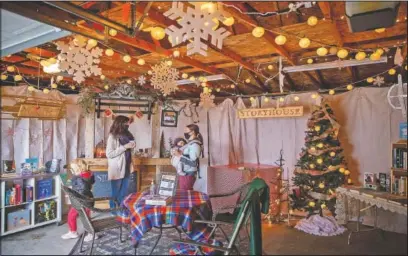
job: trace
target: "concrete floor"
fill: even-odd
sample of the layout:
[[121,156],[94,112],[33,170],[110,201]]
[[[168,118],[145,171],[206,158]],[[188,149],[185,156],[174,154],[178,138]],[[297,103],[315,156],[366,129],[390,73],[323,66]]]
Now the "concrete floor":
[[[353,235],[352,241],[352,245],[347,245],[347,239],[348,233],[339,236],[331,237],[320,237],[306,234],[293,228],[288,228],[285,224],[275,225],[263,224],[263,246],[265,253],[273,255],[288,255],[292,254],[315,255],[381,255],[390,254],[395,255],[399,254],[403,255],[407,255],[407,235],[385,232],[385,240],[382,239],[378,231],[369,232]],[[7,236],[1,239],[1,255],[68,255],[76,240],[63,240],[59,237],[67,231],[67,225],[58,226],[52,224],[47,226],[20,233]],[[80,226],[79,230],[83,229]]]

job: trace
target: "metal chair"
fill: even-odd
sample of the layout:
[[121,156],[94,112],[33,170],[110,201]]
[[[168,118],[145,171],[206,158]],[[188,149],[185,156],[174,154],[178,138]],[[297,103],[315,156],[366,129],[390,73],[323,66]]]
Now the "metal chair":
[[[124,242],[122,239],[122,228],[125,226],[117,221],[116,222],[116,217],[109,217],[97,219],[92,219],[86,214],[85,209],[88,208],[95,212],[102,213],[110,213],[115,212],[122,209],[117,202],[117,201],[109,197],[91,198],[84,196],[68,187],[62,184],[63,191],[68,194],[72,206],[78,211],[79,217],[83,225],[85,232],[81,235],[80,240],[80,252],[83,253],[83,242],[85,237],[88,233],[93,235],[93,238],[90,250],[90,255],[92,255],[93,248],[95,239],[95,234],[102,231],[120,228],[120,234],[119,236],[120,242]],[[115,208],[105,209],[94,208],[94,202],[101,201],[105,200],[113,200],[117,206]],[[71,252],[73,252],[77,245],[76,245]]]

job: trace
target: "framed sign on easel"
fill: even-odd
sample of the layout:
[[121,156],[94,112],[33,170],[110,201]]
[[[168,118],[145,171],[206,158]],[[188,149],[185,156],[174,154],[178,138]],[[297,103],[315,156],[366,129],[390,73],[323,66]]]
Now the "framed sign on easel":
[[174,196],[176,192],[177,188],[178,178],[176,174],[177,173],[168,173],[164,172],[160,174],[160,177],[158,187],[158,191],[157,191],[160,196]]

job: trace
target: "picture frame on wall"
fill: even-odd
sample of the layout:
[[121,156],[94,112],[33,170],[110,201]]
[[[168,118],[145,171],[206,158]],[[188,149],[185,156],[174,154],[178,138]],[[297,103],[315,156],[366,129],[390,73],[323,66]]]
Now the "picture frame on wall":
[[161,121],[161,126],[164,127],[177,127],[178,121],[178,113],[177,111],[169,110],[162,110]]

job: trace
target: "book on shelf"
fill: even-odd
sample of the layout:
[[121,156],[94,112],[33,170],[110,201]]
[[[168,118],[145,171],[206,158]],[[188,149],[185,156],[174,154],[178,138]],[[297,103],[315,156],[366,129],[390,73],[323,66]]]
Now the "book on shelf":
[[392,183],[393,189],[393,193],[395,194],[406,195],[407,193],[407,177],[395,177],[393,184]]
[[56,219],[57,216],[56,201],[51,199],[52,200],[47,200],[36,203],[36,209],[35,224],[40,223],[51,220]]
[[33,200],[33,188],[32,186],[28,186],[28,184],[25,188],[25,198],[26,202],[32,202]]
[[379,173],[379,183],[380,191],[387,191],[387,174],[385,173]]
[[396,168],[400,169],[404,169],[404,171],[407,171],[408,163],[408,155],[407,148],[393,148],[393,167]]
[[37,182],[36,199],[41,199],[51,197],[53,194],[53,179],[51,178],[47,179],[45,179],[39,180]]
[[9,212],[7,215],[7,231],[10,231],[21,228],[25,226],[29,226],[30,224],[30,210],[28,209],[20,209],[20,210]]
[[144,196],[146,206],[147,205],[152,205],[165,206],[171,203],[172,202],[172,198],[171,196],[167,196],[155,195],[154,196],[150,195],[145,195],[147,196]]

